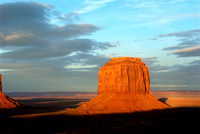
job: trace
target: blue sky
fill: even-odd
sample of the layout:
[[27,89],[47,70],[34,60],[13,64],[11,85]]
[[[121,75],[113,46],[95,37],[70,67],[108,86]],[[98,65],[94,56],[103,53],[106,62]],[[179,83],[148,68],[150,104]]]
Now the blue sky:
[[96,91],[98,79],[98,68],[108,61],[110,57],[128,56],[133,57],[139,57],[146,63],[150,70],[151,86],[151,90],[200,90],[200,69],[199,65],[200,47],[200,1],[196,0],[104,0],[39,0],[35,1],[23,0],[1,0],[0,5],[0,72],[3,76],[3,87],[5,91],[67,91],[71,90],[78,91]]

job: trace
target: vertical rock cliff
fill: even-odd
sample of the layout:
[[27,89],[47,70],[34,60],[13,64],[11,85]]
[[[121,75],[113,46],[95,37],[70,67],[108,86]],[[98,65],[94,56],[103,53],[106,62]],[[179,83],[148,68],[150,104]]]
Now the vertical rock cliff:
[[18,103],[18,102],[7,96],[2,92],[2,84],[1,73],[0,75],[0,109],[3,108],[4,109],[8,109],[15,108],[20,106],[22,105]]
[[76,114],[90,114],[125,113],[129,113],[137,111],[146,111],[156,109],[161,109],[168,108],[167,105],[159,101],[155,98],[149,94],[150,90],[150,79],[148,69],[146,65],[142,62],[140,58],[124,57],[119,57],[117,58],[113,58],[108,62],[104,64],[104,66],[99,68],[97,96],[94,98],[75,109],[71,110],[71,113]]
[[111,58],[111,61],[107,62],[104,66],[99,68],[99,72],[98,77],[99,81],[98,82],[98,94],[107,93],[127,94],[149,94],[150,86],[150,81],[148,69],[145,64],[145,63],[142,62],[140,58],[121,57],[119,58]]

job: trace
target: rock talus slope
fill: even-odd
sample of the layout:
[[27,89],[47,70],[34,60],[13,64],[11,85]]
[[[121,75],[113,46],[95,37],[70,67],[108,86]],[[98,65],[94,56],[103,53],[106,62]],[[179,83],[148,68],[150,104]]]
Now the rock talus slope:
[[0,109],[3,108],[4,109],[8,109],[15,108],[20,106],[22,105],[18,103],[18,102],[7,96],[2,92],[2,86],[1,73],[0,75]]
[[146,65],[142,62],[140,58],[124,57],[119,57],[117,58],[113,58],[108,62],[104,64],[104,66],[99,68],[98,81],[98,85],[97,96],[89,101],[83,104],[77,108],[73,110],[74,113],[87,114],[95,114],[116,113],[129,113],[137,111],[146,111],[156,109],[161,109],[168,108],[167,105],[159,101],[155,98],[149,94],[150,90],[150,79],[148,69]]

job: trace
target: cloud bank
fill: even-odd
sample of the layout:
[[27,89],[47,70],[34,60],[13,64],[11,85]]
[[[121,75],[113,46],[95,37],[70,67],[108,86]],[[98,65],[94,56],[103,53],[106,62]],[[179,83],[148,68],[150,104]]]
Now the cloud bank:
[[[14,89],[17,85],[23,90],[27,90],[37,88],[35,85],[30,83],[36,79],[42,80],[37,83],[38,87],[45,88],[45,83],[54,83],[54,85],[60,86],[58,84],[62,83],[62,80],[70,81],[76,78],[75,81],[65,87],[66,88],[72,88],[73,83],[80,82],[80,80],[84,81],[83,79],[88,75],[92,76],[92,78],[96,77],[95,72],[99,68],[97,67],[109,59],[97,53],[96,51],[108,49],[115,46],[111,43],[107,42],[100,42],[84,37],[100,30],[98,26],[86,23],[73,23],[72,21],[74,16],[78,17],[78,14],[67,13],[65,17],[60,16],[59,12],[54,11],[53,5],[43,5],[39,3],[31,2],[26,3],[24,2],[18,2],[16,3],[5,3],[0,5],[0,14],[1,18],[0,27],[1,27],[0,34],[0,64],[1,62],[0,70],[7,75],[6,76],[5,80],[9,82],[4,85],[9,89]],[[65,23],[61,25],[50,23],[53,18],[62,20],[65,19]],[[56,83],[50,77],[54,77],[60,82]],[[26,83],[24,87],[20,84],[23,80]],[[69,68],[69,67],[76,64],[76,68]],[[55,89],[55,87],[51,84],[49,86]],[[45,90],[51,90],[50,88]],[[74,89],[81,88],[78,87]]]
[[198,29],[194,29],[196,30],[191,30],[182,32],[178,32],[166,34],[162,34],[157,36],[157,38],[159,38],[174,37],[178,38],[178,39],[180,43],[175,46],[163,48],[163,50],[168,51],[170,51],[169,54],[173,54],[178,56],[179,57],[193,57],[200,56],[200,30]]
[[[64,13],[55,10],[54,5],[43,4],[32,2],[21,2],[0,4],[0,71],[3,75],[4,82],[3,87],[7,89],[7,91],[35,91],[86,90],[96,91],[98,68],[110,59],[101,54],[106,50],[116,46],[110,42],[102,42],[89,38],[90,35],[101,30],[101,28],[96,25],[88,23],[80,23],[79,21],[80,15],[98,10],[109,5],[109,4],[115,0],[89,1],[84,2],[82,6],[75,11]],[[150,71],[152,89],[194,89],[198,90],[200,77],[199,61],[194,59],[191,63],[193,57],[195,58],[199,57],[200,43],[199,29],[195,29],[186,31],[162,34],[150,39],[153,40],[161,40],[169,38],[176,39],[178,44],[165,44],[165,46],[159,54],[146,53],[144,56],[150,56],[142,59],[147,65]],[[137,14],[141,12],[131,13],[131,16],[125,16],[139,23],[133,26],[132,28],[136,28],[146,26],[158,25],[167,22],[171,22],[179,16],[173,15],[159,19],[159,11],[168,11],[164,7],[170,3],[184,3],[184,0],[175,0],[168,2],[163,0],[157,1],[153,0],[147,1],[135,1],[129,0],[127,7],[145,11],[145,13],[149,11],[150,14]],[[163,51],[166,57],[165,53],[169,56],[177,56],[176,60],[187,58],[183,63],[169,66],[168,63],[161,65],[161,60],[166,60],[162,56]],[[119,55],[121,50],[116,51],[113,49],[110,53],[115,55]],[[199,16],[194,14],[182,14],[182,17],[195,16]],[[131,29],[130,25],[126,25],[127,29]],[[107,21],[114,18],[110,17]],[[132,49],[128,50],[132,53]],[[149,19],[153,21],[146,21]],[[154,17],[155,13],[157,17]]]
[[173,46],[166,47],[161,50],[165,51],[169,51],[168,54],[172,54],[177,56],[180,57],[196,57],[200,56],[200,29],[193,29],[195,30],[191,30],[180,32],[178,32],[166,34],[161,34],[154,38],[150,38],[150,40],[157,40],[163,38],[168,38],[172,37],[176,38],[179,43],[177,45]]

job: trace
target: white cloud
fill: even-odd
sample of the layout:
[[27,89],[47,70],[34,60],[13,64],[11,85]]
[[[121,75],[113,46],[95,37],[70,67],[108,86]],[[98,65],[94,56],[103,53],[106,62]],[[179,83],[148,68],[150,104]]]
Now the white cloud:
[[187,0],[172,0],[168,2],[170,3],[168,4],[172,4],[184,2]]
[[185,0],[169,0],[171,1],[164,0],[147,0],[149,1],[145,0],[127,0],[126,5],[124,6],[135,8],[152,8],[150,9],[156,8],[160,8],[158,7],[167,5],[171,4],[180,3],[187,1]]
[[150,26],[154,26],[158,27],[156,26],[166,24],[177,20],[175,19],[169,18],[165,18],[163,19],[155,20],[151,21],[147,21],[143,23],[139,23],[129,26],[125,26],[114,28],[113,30],[117,31],[118,30],[123,30],[133,28],[137,28]]
[[149,86],[154,87],[187,87],[187,85],[168,85],[156,84],[152,84]]
[[15,69],[0,69],[0,72],[4,72],[11,71],[15,71]]
[[86,0],[84,4],[83,8],[80,9],[74,12],[80,14],[90,12],[98,9],[104,6],[105,6],[106,3],[112,2],[115,0],[100,0],[96,1],[92,0]]
[[74,71],[78,72],[76,71],[81,72],[83,72],[92,71],[90,70],[94,68],[98,66],[96,65],[89,65],[75,64],[70,64],[72,65],[68,65],[63,68],[68,69],[72,70],[70,71]]
[[139,24],[137,24],[130,27],[132,28],[140,27],[147,26],[155,25],[168,23],[176,20],[176,19],[169,18],[165,18],[165,19],[156,20],[156,21],[147,22]]
[[82,68],[86,69],[85,68],[89,69],[90,68],[94,68],[98,66],[96,65],[88,65],[74,64],[70,64],[72,65],[68,65],[63,68],[70,69],[84,69]]

